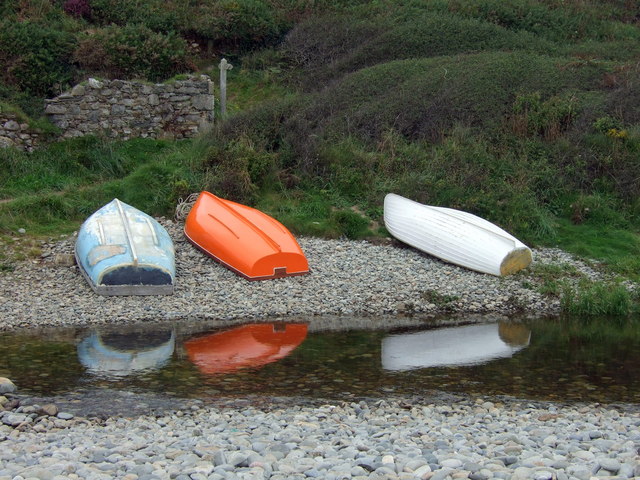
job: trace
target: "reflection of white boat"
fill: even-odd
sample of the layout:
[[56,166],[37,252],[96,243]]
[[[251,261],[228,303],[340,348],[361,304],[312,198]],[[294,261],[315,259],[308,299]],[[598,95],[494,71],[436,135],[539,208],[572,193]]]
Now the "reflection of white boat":
[[389,336],[382,340],[382,365],[385,370],[398,371],[430,367],[471,365],[484,363],[500,358],[507,358],[529,345],[530,331],[521,324],[499,323],[453,327]]
[[517,239],[493,223],[470,213],[449,208],[424,205],[395,194],[387,194],[384,200],[384,220],[386,229],[396,238],[422,251],[448,262],[481,272],[498,276],[512,274],[529,265],[532,260],[531,250]]
[[175,346],[175,336],[173,331],[160,333],[128,334],[102,334],[94,332],[79,343],[77,349],[80,363],[93,373],[106,374],[116,376],[121,376],[144,370],[159,368],[166,364],[173,354]]

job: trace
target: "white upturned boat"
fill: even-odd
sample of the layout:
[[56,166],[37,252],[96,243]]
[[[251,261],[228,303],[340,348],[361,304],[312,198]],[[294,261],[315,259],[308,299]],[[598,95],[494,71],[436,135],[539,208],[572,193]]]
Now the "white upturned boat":
[[385,370],[394,371],[403,371],[424,368],[478,365],[502,358],[508,358],[529,345],[531,333],[527,327],[518,324],[494,323],[451,327],[404,334],[391,335],[383,339],[381,349],[382,365]]
[[500,276],[514,273],[528,266],[532,260],[532,252],[527,246],[499,227],[475,215],[455,209],[425,205],[391,193],[384,198],[384,220],[387,230],[397,239],[424,252],[451,263],[484,273]]

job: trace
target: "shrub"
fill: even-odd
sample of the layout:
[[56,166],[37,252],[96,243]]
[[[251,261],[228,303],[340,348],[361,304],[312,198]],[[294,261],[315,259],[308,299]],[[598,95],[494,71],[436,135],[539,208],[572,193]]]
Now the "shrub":
[[305,83],[310,86],[320,86],[343,74],[390,61],[410,58],[414,59],[501,49],[539,51],[548,53],[556,49],[548,42],[544,42],[525,32],[513,32],[501,27],[483,21],[458,17],[445,13],[423,13],[416,16],[370,20],[344,16],[339,17],[329,16],[310,19],[296,26],[286,37],[282,49],[286,56],[294,63],[307,69]]
[[88,0],[68,0],[64,3],[63,8],[66,13],[75,17],[87,19],[91,18],[91,7]]
[[205,172],[206,184],[204,188],[219,195],[241,203],[251,203],[260,185],[269,177],[269,173],[275,170],[276,156],[268,153],[258,147],[247,137],[241,137],[224,145],[213,145],[207,153],[205,161]]
[[604,38],[614,35],[624,35],[628,30],[622,28],[607,18],[600,18],[598,9],[587,9],[580,6],[581,2],[572,2],[572,4],[563,4],[562,8],[555,8],[534,0],[515,0],[507,2],[500,0],[453,0],[448,3],[448,9],[453,13],[467,17],[480,18],[514,31],[524,30],[554,40],[575,40],[587,37]]
[[171,31],[178,31],[184,28],[188,21],[190,10],[183,2],[179,2],[159,0],[149,0],[133,2],[129,0],[91,0],[91,13],[92,21],[102,26],[118,25],[122,26],[135,24],[145,26],[155,31],[167,33]]
[[[287,35],[280,49],[286,58],[297,66],[317,70],[327,68],[330,64],[338,61],[360,46],[383,33],[386,25],[382,23],[378,24],[368,20],[363,20],[354,16],[342,15],[337,17],[331,16],[312,17],[294,27]],[[385,59],[376,59],[380,62]]]
[[157,33],[142,25],[129,25],[124,27],[112,26],[98,31],[94,34],[84,36],[74,54],[75,60],[84,68],[94,73],[101,73],[107,76],[125,79],[140,77],[155,81],[164,80],[176,74],[189,70],[189,64],[186,51],[186,42],[174,33],[167,34]]
[[75,40],[73,35],[62,30],[27,21],[19,22],[9,18],[0,21],[0,64],[4,66],[0,72],[0,80],[6,84],[14,86],[20,90],[34,96],[42,97],[51,96],[59,92],[67,86],[72,77],[73,69],[71,62],[71,53],[74,47]]
[[362,238],[370,234],[368,229],[369,221],[365,218],[357,213],[349,210],[338,210],[331,213],[330,219],[337,225],[338,229],[346,238],[353,239]]
[[275,17],[272,10],[267,3],[261,0],[221,0],[216,2],[212,2],[201,5],[195,11],[190,23],[190,28],[203,39],[212,41],[222,45],[230,46],[244,50],[267,45],[278,39],[287,26]]
[[603,67],[560,60],[531,54],[493,52],[469,55],[389,62],[355,72],[331,84],[316,96],[309,97],[308,106],[302,114],[308,125],[321,126],[336,133],[356,135],[362,138],[379,140],[383,132],[393,128],[409,139],[439,140],[444,132],[456,124],[492,129],[501,128],[505,116],[511,113],[516,96],[522,92],[543,91],[552,98],[565,90],[587,88],[601,72]]
[[540,135],[548,139],[554,139],[568,129],[577,113],[578,103],[577,97],[573,94],[567,94],[560,96],[555,96],[543,101],[539,92],[527,94],[518,94],[514,102],[514,127],[517,133],[532,135]]

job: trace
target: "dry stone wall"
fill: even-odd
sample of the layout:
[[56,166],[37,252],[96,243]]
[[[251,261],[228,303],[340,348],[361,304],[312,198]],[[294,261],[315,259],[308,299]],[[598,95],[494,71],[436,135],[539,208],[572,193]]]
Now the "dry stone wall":
[[41,141],[41,135],[38,131],[31,129],[29,125],[25,122],[20,121],[16,116],[8,113],[0,113],[0,148],[14,147],[22,150],[31,151],[38,146]]
[[45,101],[45,112],[50,119],[62,132],[63,139],[90,134],[99,134],[114,138],[127,139],[135,137],[174,138],[194,137],[213,122],[214,108],[213,81],[207,76],[201,75],[165,84],[148,84],[117,80],[97,80],[92,78],[57,97]]

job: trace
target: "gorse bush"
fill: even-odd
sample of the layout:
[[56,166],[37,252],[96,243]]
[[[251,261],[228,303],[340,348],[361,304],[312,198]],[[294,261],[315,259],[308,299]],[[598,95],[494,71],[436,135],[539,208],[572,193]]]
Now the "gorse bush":
[[96,24],[103,27],[114,25],[123,26],[136,24],[144,26],[154,31],[163,33],[184,31],[188,23],[190,8],[183,2],[156,0],[135,1],[125,0],[91,0],[91,20]]
[[223,0],[202,5],[191,23],[194,32],[204,39],[213,41],[227,46],[231,45],[242,50],[246,50],[250,47],[265,46],[277,40],[285,29],[285,24],[277,18],[267,2],[260,0]]
[[[602,73],[604,67],[587,64],[578,64],[560,59],[530,54],[492,53],[387,62],[346,75],[316,95],[309,97],[308,106],[301,112],[308,124],[344,134],[351,134],[370,139],[379,139],[382,133],[391,127],[411,139],[438,140],[446,130],[458,124],[491,129],[502,128],[507,116],[511,114],[516,97],[524,92],[544,92],[549,98],[569,89],[588,88]],[[567,121],[565,107],[575,108],[575,103],[569,98],[559,105],[543,98],[546,120],[550,123],[556,115],[561,117],[554,121],[563,127]]]
[[540,92],[535,92],[517,96],[514,102],[514,130],[518,133],[528,135],[540,135],[548,139],[556,138],[568,129],[578,112],[578,98],[572,94],[566,94],[562,96],[554,96],[542,102]]
[[66,13],[75,17],[87,19],[91,19],[91,6],[88,0],[68,0],[63,4],[63,8]]
[[43,97],[50,96],[59,92],[68,85],[72,78],[72,53],[75,43],[73,34],[30,21],[18,22],[9,17],[0,20],[0,63],[3,67],[0,73],[0,81],[8,85],[14,86],[20,90],[34,96]]
[[312,18],[296,26],[287,36],[282,48],[285,58],[306,69],[304,80],[308,86],[319,86],[335,77],[367,67],[395,60],[410,58],[423,58],[495,50],[519,50],[550,53],[557,49],[551,42],[545,42],[525,32],[514,32],[481,20],[460,18],[447,13],[423,13],[405,18],[363,19],[356,17],[331,17]]
[[189,67],[186,44],[183,39],[172,33],[167,34],[157,33],[142,25],[129,25],[121,28],[114,26],[103,29],[82,38],[74,54],[75,59],[81,67],[88,70],[123,79],[144,78],[154,81],[164,80],[178,73],[187,71]]
[[[496,0],[454,0],[447,3],[449,12],[468,17],[481,18],[514,31],[524,30],[554,40],[576,40],[586,38],[602,38],[638,34],[635,30],[610,19],[603,15],[603,9],[608,11],[609,7],[602,9],[600,2],[594,2],[591,8],[583,6],[589,2],[568,2],[555,6],[533,0],[518,0],[507,2]],[[623,12],[618,14],[624,16]]]

